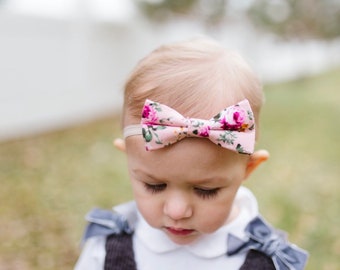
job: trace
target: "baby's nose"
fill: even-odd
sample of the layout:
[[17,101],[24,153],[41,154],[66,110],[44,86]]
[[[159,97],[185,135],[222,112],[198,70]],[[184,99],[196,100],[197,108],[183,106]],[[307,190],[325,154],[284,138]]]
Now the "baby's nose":
[[164,205],[164,209],[163,210],[164,214],[171,218],[173,220],[178,220],[187,218],[191,217],[193,212],[190,200],[186,195],[179,192],[172,194],[168,196]]

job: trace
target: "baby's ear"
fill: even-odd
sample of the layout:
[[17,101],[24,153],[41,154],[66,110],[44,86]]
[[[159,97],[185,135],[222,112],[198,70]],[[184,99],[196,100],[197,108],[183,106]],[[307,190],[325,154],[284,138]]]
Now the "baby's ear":
[[119,138],[113,140],[113,145],[119,150],[123,152],[125,152],[126,149],[125,142],[123,139]]
[[261,164],[269,158],[269,155],[268,151],[264,150],[259,150],[257,151],[256,151],[251,155],[247,164],[246,170],[245,179],[248,178],[251,173]]

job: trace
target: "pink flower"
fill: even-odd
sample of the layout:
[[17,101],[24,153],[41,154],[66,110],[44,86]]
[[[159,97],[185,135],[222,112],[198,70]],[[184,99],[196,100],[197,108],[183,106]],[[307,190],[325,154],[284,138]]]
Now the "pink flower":
[[149,105],[145,105],[143,109],[142,116],[144,118],[150,120],[147,122],[155,122],[157,119],[156,112],[153,107]]
[[234,106],[234,107],[227,110],[223,116],[220,121],[221,127],[222,129],[227,130],[236,130],[240,129],[245,122],[246,120],[246,116],[247,116],[245,111],[239,107],[238,106]]
[[244,111],[245,110],[241,110],[234,112],[233,117],[233,118],[236,124],[242,125],[245,121],[246,119],[246,115]]
[[199,136],[204,137],[209,137],[209,134],[210,126],[206,126],[202,127],[199,131]]

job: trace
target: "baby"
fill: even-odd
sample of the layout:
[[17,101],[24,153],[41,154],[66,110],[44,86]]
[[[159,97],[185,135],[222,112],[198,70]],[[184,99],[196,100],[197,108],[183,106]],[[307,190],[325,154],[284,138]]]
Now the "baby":
[[238,54],[227,50],[217,43],[207,38],[200,38],[182,42],[161,46],[139,62],[126,82],[125,89],[123,115],[124,139],[117,139],[114,143],[117,148],[126,152],[130,179],[135,201],[114,207],[114,211],[95,209],[86,216],[89,223],[84,237],[85,245],[75,269],[137,269],[141,270],[236,269],[303,269],[307,259],[307,253],[294,245],[288,243],[283,235],[265,222],[259,213],[256,199],[251,191],[241,185],[258,166],[269,157],[266,150],[254,151],[254,145],[259,133],[259,113],[264,100],[260,82],[248,65]]

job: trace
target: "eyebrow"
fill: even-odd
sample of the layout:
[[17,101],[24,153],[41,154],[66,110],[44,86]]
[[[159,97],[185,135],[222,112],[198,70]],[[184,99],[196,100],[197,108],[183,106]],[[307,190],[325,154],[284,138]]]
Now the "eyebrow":
[[[218,184],[222,181],[230,182],[232,180],[228,178],[230,177],[221,178],[223,177],[211,177],[207,178],[197,179],[192,180],[188,180],[189,183],[194,182],[193,185],[201,185],[214,184]],[[161,182],[167,182],[168,180],[164,178],[153,175],[146,172],[142,170],[138,169],[134,169],[133,172],[133,173],[138,174],[136,175],[142,174],[151,179]]]
[[142,170],[138,169],[133,169],[132,171],[133,173],[138,175],[142,174],[147,177],[151,179],[153,179],[159,181],[165,181],[165,179],[161,179],[161,178],[154,175],[148,173]]
[[219,177],[210,177],[212,178],[201,179],[197,179],[195,180],[195,184],[199,185],[212,184],[218,184],[222,181],[226,181],[228,182],[231,180],[227,177],[223,178]]

